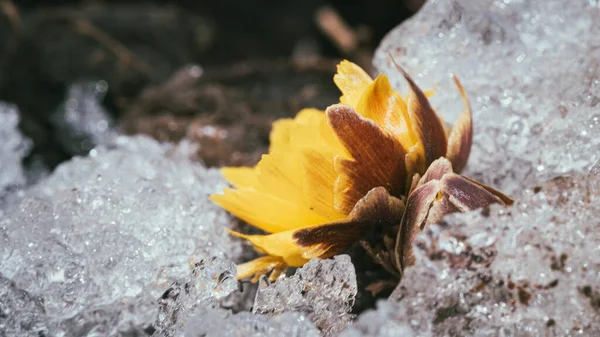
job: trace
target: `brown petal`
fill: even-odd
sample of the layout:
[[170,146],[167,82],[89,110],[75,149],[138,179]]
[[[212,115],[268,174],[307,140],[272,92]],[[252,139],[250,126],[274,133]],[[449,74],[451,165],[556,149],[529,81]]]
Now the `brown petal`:
[[395,251],[399,264],[398,269],[402,271],[405,267],[414,263],[414,256],[412,252],[412,242],[417,234],[422,230],[426,222],[429,211],[440,190],[440,180],[432,180],[416,188],[409,196],[407,201],[406,208],[401,224],[396,243]]
[[339,175],[334,188],[334,207],[341,213],[349,213],[354,207],[357,201],[363,197],[367,192],[376,187],[383,186],[394,196],[399,196],[404,190],[406,182],[406,173],[404,163],[405,153],[400,143],[371,120],[362,117],[350,107],[339,104],[327,108],[328,123],[333,131],[352,157],[352,159],[336,158],[335,168]]
[[425,226],[432,224],[440,223],[443,217],[452,213],[460,212],[461,210],[452,203],[447,195],[444,195],[433,203],[426,220]]
[[445,174],[449,173],[453,173],[452,165],[448,159],[442,157],[434,161],[427,169],[427,170],[423,176],[419,181],[417,186],[420,186],[432,180],[440,180]]
[[446,133],[443,125],[433,109],[432,109],[426,96],[419,88],[408,74],[392,59],[395,65],[407,82],[410,90],[407,103],[410,118],[413,125],[413,129],[421,141],[424,147],[426,163],[426,168],[435,160],[446,155],[447,145]]
[[441,188],[443,193],[448,196],[451,203],[463,212],[466,212],[488,206],[495,203],[504,204],[502,200],[491,193],[487,189],[483,188],[481,184],[475,183],[461,175],[451,173],[444,176],[441,181]]
[[471,151],[473,134],[472,114],[471,107],[463,87],[457,78],[453,77],[454,81],[459,91],[464,103],[466,109],[458,118],[450,133],[448,140],[448,147],[446,156],[452,163],[455,172],[460,173],[466,165]]
[[478,182],[474,180],[467,177],[463,176],[464,178],[477,185],[486,190],[503,201],[504,204],[508,206],[512,205],[514,202],[514,200],[503,193],[497,190],[492,187]]
[[315,246],[319,246],[320,256],[304,256],[307,258],[318,257],[325,258],[340,253],[350,245],[360,240],[369,230],[382,226],[392,226],[399,223],[405,208],[404,203],[400,200],[390,195],[384,187],[377,187],[368,192],[356,205],[346,220],[299,230],[295,232],[293,237],[298,245],[308,247]]

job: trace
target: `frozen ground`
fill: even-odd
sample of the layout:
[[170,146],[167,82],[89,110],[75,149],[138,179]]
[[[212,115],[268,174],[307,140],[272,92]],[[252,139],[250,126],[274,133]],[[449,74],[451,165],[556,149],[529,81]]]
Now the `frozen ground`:
[[362,313],[350,327],[352,305],[357,289],[354,270],[347,256],[310,263],[290,277],[275,284],[261,283],[251,312],[234,313],[221,307],[248,298],[237,294],[233,263],[243,254],[240,241],[228,237],[222,229],[232,221],[227,214],[206,201],[207,195],[225,186],[217,171],[206,169],[188,159],[186,142],[177,147],[161,145],[144,137],[119,137],[91,95],[99,95],[98,86],[72,88],[71,97],[85,101],[56,112],[56,127],[65,126],[65,142],[73,142],[73,153],[87,149],[90,143],[104,145],[66,163],[36,184],[23,190],[26,175],[20,163],[29,145],[16,129],[19,114],[7,105],[0,106],[0,192],[12,196],[0,209],[0,336],[277,336],[317,336],[321,334],[349,336],[592,336],[600,334],[600,168],[591,168],[600,159],[600,37],[600,9],[597,1],[429,1],[416,16],[391,32],[381,44],[374,61],[401,88],[401,79],[390,64],[389,53],[424,87],[435,87],[434,105],[450,122],[463,108],[449,76],[456,73],[468,91],[475,115],[475,145],[466,174],[511,193],[518,203],[509,210],[496,208],[449,217],[442,224],[428,228],[416,240],[417,265],[407,270],[401,285],[377,309]]

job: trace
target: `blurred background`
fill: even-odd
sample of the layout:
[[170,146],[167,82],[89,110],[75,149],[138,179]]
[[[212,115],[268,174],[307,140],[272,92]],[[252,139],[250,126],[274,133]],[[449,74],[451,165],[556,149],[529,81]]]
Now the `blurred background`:
[[339,94],[332,81],[336,63],[345,57],[371,71],[372,53],[384,35],[420,8],[423,0],[285,1],[266,0],[248,1],[221,0],[217,1],[182,0],[178,1],[72,1],[0,0],[0,100],[15,104],[21,113],[20,130],[34,142],[25,164],[51,170],[61,162],[75,155],[84,154],[108,138],[107,133],[146,134],[163,141],[178,142],[184,139],[194,146],[198,160],[209,166],[254,164],[267,149],[271,122],[276,118],[293,115],[303,107],[323,108],[338,101]]

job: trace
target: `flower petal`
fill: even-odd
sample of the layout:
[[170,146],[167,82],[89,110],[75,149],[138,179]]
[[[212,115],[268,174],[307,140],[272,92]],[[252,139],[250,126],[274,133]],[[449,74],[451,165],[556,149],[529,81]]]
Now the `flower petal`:
[[253,187],[257,187],[258,183],[254,169],[249,167],[223,167],[220,171],[225,179],[236,188]]
[[426,226],[430,224],[435,224],[440,222],[444,216],[448,215],[452,213],[460,212],[461,210],[454,205],[449,199],[447,195],[443,195],[441,198],[437,198],[433,203],[429,211],[425,225]]
[[476,181],[465,176],[462,176],[462,177],[475,184],[484,189],[498,198],[506,205],[509,206],[513,204],[514,200],[503,193],[499,191],[488,185],[483,184]]
[[290,202],[301,203],[303,198],[302,193],[302,179],[303,173],[300,164],[300,158],[298,153],[274,153],[263,155],[260,161],[255,167],[256,177],[259,184],[258,190],[280,198]]
[[366,232],[379,228],[397,225],[400,221],[404,212],[404,204],[401,200],[390,195],[384,187],[376,187],[367,193],[356,205],[346,219],[333,223],[326,224],[319,226],[310,227],[296,231],[293,236],[297,241],[298,245],[305,247],[319,247],[318,254],[303,255],[308,258],[317,257],[325,258],[340,253],[350,245],[362,238]]
[[366,86],[372,82],[371,78],[364,70],[354,63],[344,60],[337,67],[337,73],[334,77],[334,81],[335,83],[343,94],[340,98],[340,102],[347,105],[355,107],[358,103]]
[[293,236],[296,230],[290,230],[268,235],[247,235],[229,230],[227,231],[231,234],[243,238],[251,242],[257,251],[272,256],[281,258],[287,266],[300,267],[311,259],[303,258],[303,251],[307,248],[302,246],[297,245]]
[[410,122],[406,102],[398,93],[394,91],[387,76],[380,74],[373,82],[367,85],[357,105],[352,107],[362,116],[372,120],[398,138],[402,145],[407,149],[416,143],[418,139],[409,124]]
[[266,274],[272,270],[285,265],[284,261],[280,257],[272,256],[264,256],[242,264],[237,265],[236,278],[239,280],[247,278],[254,275],[259,275],[259,277]]
[[310,209],[302,203],[301,204],[290,202],[267,193],[261,192],[253,188],[235,189],[224,189],[223,194],[215,194],[210,196],[209,199],[239,218],[258,228],[268,232],[278,232],[310,226],[327,222],[327,218]]
[[498,197],[494,195],[480,185],[471,181],[463,176],[453,173],[445,175],[440,182],[441,182],[441,188],[444,194],[447,195],[451,203],[463,212],[466,212],[488,206],[494,203],[504,204],[504,202]]
[[423,144],[425,157],[425,164],[427,168],[435,159],[445,156],[447,148],[447,141],[444,127],[435,112],[431,107],[427,98],[407,73],[400,67],[394,61],[395,65],[405,79],[409,86],[409,93],[407,102],[409,115],[415,132]]
[[327,218],[331,221],[346,217],[345,214],[336,211],[333,204],[334,200],[334,183],[337,177],[337,174],[334,168],[334,161],[335,153],[331,152],[319,151],[315,149],[306,149],[302,152],[303,184],[303,189],[304,203],[311,209]]
[[452,128],[448,140],[448,147],[446,156],[452,163],[455,172],[460,173],[466,165],[471,151],[473,134],[472,114],[471,107],[463,87],[457,78],[453,77],[454,81],[459,91],[464,103],[466,109],[458,118],[455,124]]
[[401,144],[372,121],[361,117],[358,113],[348,106],[338,104],[328,107],[326,111],[330,127],[347,150],[353,159],[336,158],[335,167],[339,175],[335,185],[334,204],[337,211],[346,214],[352,211],[357,201],[373,188],[380,186],[384,187],[394,196],[399,196],[404,190],[406,182],[406,173],[404,163],[405,154]]
[[407,201],[406,208],[396,242],[395,253],[397,257],[397,262],[402,265],[397,266],[400,271],[408,266],[414,264],[414,256],[412,252],[412,243],[417,234],[422,230],[426,222],[429,211],[440,190],[440,181],[436,180],[432,180],[416,188],[409,196]]
[[436,160],[429,166],[424,174],[419,181],[418,186],[420,186],[432,180],[440,180],[445,174],[449,173],[453,173],[451,161],[443,157]]

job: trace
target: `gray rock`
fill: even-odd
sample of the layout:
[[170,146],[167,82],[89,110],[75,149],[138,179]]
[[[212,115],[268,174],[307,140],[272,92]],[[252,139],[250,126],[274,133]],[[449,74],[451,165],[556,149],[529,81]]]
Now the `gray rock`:
[[322,260],[314,259],[301,268],[297,270],[295,275],[280,279],[272,284],[268,284],[266,280],[261,280],[257,293],[253,309],[255,313],[277,315],[290,311],[297,311],[305,314],[322,332],[326,336],[338,335],[352,320],[354,316],[351,312],[357,292],[357,287],[355,269],[348,255],[340,255],[330,259]]

